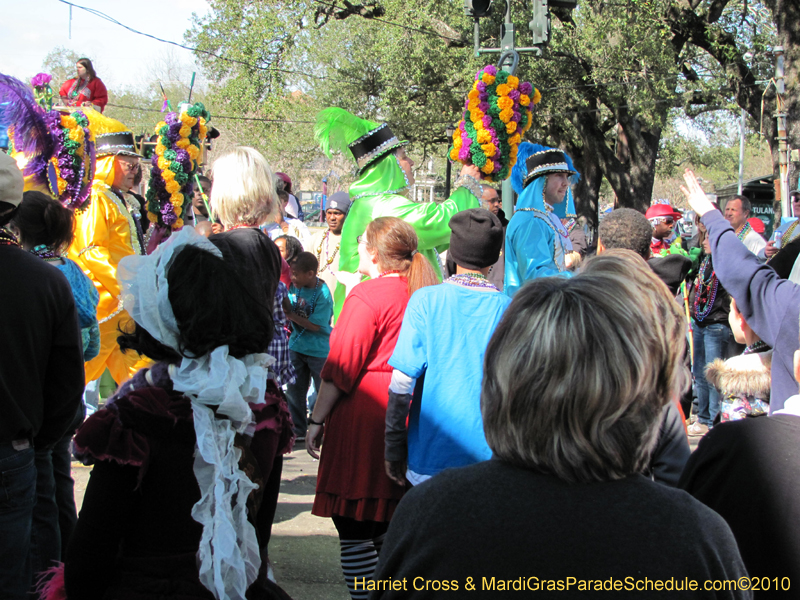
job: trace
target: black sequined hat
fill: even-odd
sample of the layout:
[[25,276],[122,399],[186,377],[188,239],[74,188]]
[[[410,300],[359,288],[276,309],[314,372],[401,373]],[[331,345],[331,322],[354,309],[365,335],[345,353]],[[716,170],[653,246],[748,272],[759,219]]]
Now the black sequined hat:
[[397,137],[387,125],[383,124],[364,135],[348,145],[348,146],[361,172],[368,166],[380,158],[400,147],[407,145],[408,141],[401,141]]
[[576,174],[576,171],[570,169],[564,152],[554,149],[549,149],[532,154],[526,159],[526,167],[527,173],[523,180],[523,188],[536,178],[545,175],[553,173],[563,173],[571,176]]

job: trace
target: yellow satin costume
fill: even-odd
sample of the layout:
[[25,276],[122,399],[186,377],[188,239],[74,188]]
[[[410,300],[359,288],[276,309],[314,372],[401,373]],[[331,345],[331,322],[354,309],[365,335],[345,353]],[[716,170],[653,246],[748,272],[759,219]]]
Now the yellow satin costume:
[[112,192],[110,185],[114,180],[115,156],[97,158],[96,171],[89,204],[83,211],[76,211],[75,237],[69,249],[69,257],[76,262],[93,282],[100,296],[97,312],[101,342],[100,354],[85,365],[87,383],[99,378],[107,368],[118,385],[130,377],[143,365],[138,355],[133,352],[124,355],[116,342],[121,324],[125,330],[134,325],[131,318],[122,308],[120,297],[121,290],[116,277],[118,264],[123,257],[142,253],[134,221],[123,201]]

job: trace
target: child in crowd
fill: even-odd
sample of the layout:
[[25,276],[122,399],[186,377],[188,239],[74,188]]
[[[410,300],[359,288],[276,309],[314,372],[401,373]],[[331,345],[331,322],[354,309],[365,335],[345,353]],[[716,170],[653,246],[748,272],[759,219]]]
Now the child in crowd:
[[329,340],[332,329],[330,325],[333,311],[333,298],[327,286],[317,275],[319,262],[311,252],[302,252],[291,262],[292,284],[288,291],[291,309],[286,315],[293,324],[293,331],[289,340],[290,359],[296,374],[296,380],[287,387],[287,394],[295,432],[299,441],[304,441],[306,432],[308,411],[306,399],[311,378],[318,390],[320,385],[320,373],[330,350]]
[[708,382],[719,390],[722,399],[718,420],[723,422],[764,415],[769,412],[769,405],[771,381],[770,373],[772,358],[772,350],[749,326],[738,309],[735,300],[731,298],[729,320],[734,337],[738,343],[747,345],[744,353],[726,360],[717,359],[708,365],[705,372]]

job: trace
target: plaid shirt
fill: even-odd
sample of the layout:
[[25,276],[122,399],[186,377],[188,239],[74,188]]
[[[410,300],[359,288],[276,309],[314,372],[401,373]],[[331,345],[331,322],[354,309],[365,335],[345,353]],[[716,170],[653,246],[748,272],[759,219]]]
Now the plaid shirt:
[[282,304],[284,299],[289,297],[286,285],[279,281],[274,301],[273,315],[275,331],[274,337],[268,347],[268,353],[277,360],[270,368],[271,377],[282,387],[295,381],[296,374],[289,358],[289,337],[288,322]]

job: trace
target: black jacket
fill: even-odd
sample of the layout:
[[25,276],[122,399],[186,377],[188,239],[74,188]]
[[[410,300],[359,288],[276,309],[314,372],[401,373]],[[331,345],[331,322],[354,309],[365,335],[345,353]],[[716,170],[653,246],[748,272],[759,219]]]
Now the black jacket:
[[84,369],[82,343],[73,294],[67,279],[58,269],[18,247],[2,245],[0,251],[0,335],[3,347],[0,362],[0,444],[24,438],[33,439],[37,447],[47,447],[60,439],[71,423],[80,405],[84,388]]

